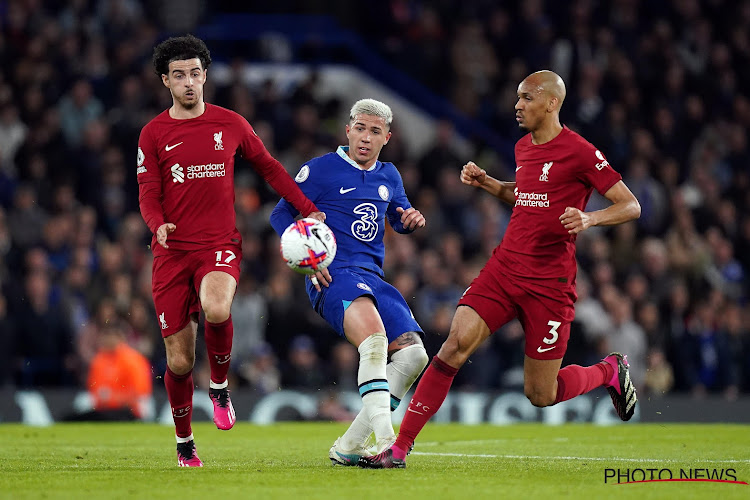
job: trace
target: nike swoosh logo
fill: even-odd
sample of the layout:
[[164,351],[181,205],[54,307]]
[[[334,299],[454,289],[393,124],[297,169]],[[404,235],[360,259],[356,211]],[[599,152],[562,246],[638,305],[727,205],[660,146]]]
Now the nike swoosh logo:
[[227,264],[220,263],[216,263],[216,266],[223,267],[232,267],[231,265]]
[[221,361],[217,360],[216,362],[219,364],[225,364],[231,360],[226,359],[228,360]]
[[523,166],[520,166],[516,167],[515,171],[517,172],[518,171],[522,168],[523,168]]
[[410,412],[416,413],[420,415],[425,415],[421,412],[420,412],[413,410],[410,408],[406,409]]
[[183,142],[178,143],[171,146],[166,144],[165,149],[167,152],[170,151],[180,145],[183,144],[184,140]]
[[544,348],[544,350],[541,346],[537,348],[537,352],[542,353],[549,351],[555,348],[557,346],[553,346],[548,348]]
[[356,189],[356,187],[345,189],[342,187],[339,192],[341,193],[339,194],[345,194]]

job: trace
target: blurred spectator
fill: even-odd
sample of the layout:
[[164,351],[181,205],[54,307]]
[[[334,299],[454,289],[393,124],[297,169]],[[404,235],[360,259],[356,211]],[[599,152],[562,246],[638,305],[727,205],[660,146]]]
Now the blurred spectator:
[[648,355],[648,366],[645,377],[644,385],[645,393],[651,396],[660,397],[671,391],[674,383],[674,376],[672,368],[666,359],[663,351],[657,348],[650,351]]
[[78,79],[73,84],[68,94],[62,97],[59,104],[59,110],[61,118],[61,127],[68,145],[72,147],[77,147],[82,143],[84,131],[88,124],[93,121],[100,118],[104,112],[103,104],[93,94],[93,89],[89,81],[85,79]]
[[434,172],[447,168],[456,171],[463,164],[456,150],[455,141],[455,131],[454,126],[449,120],[443,119],[437,122],[436,127],[435,137],[430,148],[423,154],[418,163],[418,167],[422,177],[426,183],[432,182]]
[[642,327],[634,321],[632,313],[633,303],[628,296],[618,295],[608,306],[612,316],[614,328],[606,335],[608,351],[615,351],[627,354],[631,365],[630,374],[634,384],[638,387],[644,382],[647,368],[647,340],[646,335]]
[[723,311],[719,320],[719,335],[726,338],[730,359],[729,376],[730,384],[725,390],[725,395],[730,399],[736,398],[739,391],[743,388],[747,389],[747,384],[750,380],[750,329],[746,323],[748,312],[737,304],[729,303]]
[[677,205],[671,227],[667,231],[665,242],[667,247],[671,268],[686,277],[694,283],[702,276],[710,262],[710,254],[705,241],[697,231],[694,224],[692,213],[679,202],[680,198],[676,197],[673,204]]
[[244,359],[238,363],[237,373],[240,379],[240,384],[248,384],[251,389],[262,395],[274,392],[281,388],[281,373],[278,366],[277,359],[270,345],[264,342],[255,346],[249,358]]
[[708,301],[701,301],[696,305],[693,315],[688,319],[687,334],[682,345],[680,362],[684,368],[684,373],[688,387],[695,396],[703,396],[710,392],[726,392],[731,395],[736,390],[737,382],[733,368],[728,339],[717,327],[717,312]]
[[99,325],[97,340],[97,352],[90,365],[87,378],[87,388],[93,399],[95,411],[101,419],[121,419],[129,414],[135,418],[142,419],[149,416],[149,399],[152,394],[152,376],[150,364],[146,357],[128,345],[125,340],[125,328],[120,320],[112,320]]
[[326,386],[326,378],[325,370],[316,351],[316,348],[312,338],[306,335],[298,335],[292,341],[289,347],[287,361],[282,370],[282,386],[286,388],[303,388],[307,389],[318,390]]
[[336,390],[341,391],[357,391],[358,387],[357,378],[359,366],[359,355],[357,350],[350,342],[341,340],[334,345],[331,352],[330,375],[330,384],[335,386]]
[[580,323],[582,327],[582,331],[580,331],[585,337],[586,342],[593,345],[601,338],[614,328],[610,316],[597,297],[592,295],[591,285],[588,279],[584,276],[577,277],[577,288],[578,298],[576,302],[576,313],[575,322]]
[[151,302],[139,295],[135,295],[130,302],[130,306],[127,315],[127,323],[126,340],[128,344],[140,353],[151,360],[156,369],[155,373],[162,373],[161,367],[159,358],[164,355],[163,351],[163,343],[158,341],[159,330],[153,319],[156,315]]
[[242,273],[232,306],[231,311],[235,332],[233,339],[231,355],[234,364],[238,365],[249,362],[257,348],[265,342],[265,330],[267,319],[267,314],[265,298],[257,288],[254,276],[248,273]]
[[7,303],[4,295],[0,292],[0,388],[13,385],[13,374],[20,360],[16,359],[15,354],[16,350],[14,345],[17,340],[17,335],[15,331],[15,323],[12,318],[8,316]]
[[15,105],[8,103],[4,105],[0,104],[0,167],[4,175],[15,178],[17,170],[15,163],[15,158],[16,154],[25,140],[29,128],[20,120],[18,109]]
[[13,242],[23,250],[40,243],[42,238],[43,228],[49,215],[40,208],[37,202],[36,194],[32,187],[22,185],[16,190],[15,194],[13,207],[8,216],[8,224]]
[[643,268],[646,277],[649,281],[652,299],[658,302],[662,301],[667,295],[671,283],[674,279],[674,275],[670,273],[669,264],[669,258],[666,247],[662,241],[652,237],[649,237],[644,240],[641,246],[641,256]]
[[34,270],[25,278],[24,297],[21,308],[17,313],[17,329],[14,344],[22,362],[19,375],[19,382],[22,387],[45,386],[68,386],[74,383],[73,371],[75,362],[71,331],[63,310],[57,305],[51,303],[51,290],[52,284],[48,275],[43,270]]
[[268,319],[266,326],[266,339],[271,345],[279,359],[285,359],[293,337],[305,326],[301,312],[302,307],[309,309],[307,301],[303,302],[303,298],[294,296],[294,291],[292,285],[291,271],[287,269],[277,273],[271,273],[265,294],[267,299]]
[[339,402],[339,395],[336,387],[336,390],[329,390],[324,393],[319,400],[317,411],[317,419],[322,421],[343,422],[349,422],[357,416]]

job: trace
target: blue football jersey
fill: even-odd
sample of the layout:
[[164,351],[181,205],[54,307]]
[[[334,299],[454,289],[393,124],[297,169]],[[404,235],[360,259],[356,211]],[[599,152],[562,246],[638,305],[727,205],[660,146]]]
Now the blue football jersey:
[[[351,266],[363,267],[383,275],[382,268],[385,250],[383,242],[386,216],[394,230],[400,233],[410,233],[403,226],[397,208],[409,209],[411,205],[406,195],[400,174],[392,163],[378,161],[368,170],[362,170],[347,155],[348,146],[340,146],[337,151],[313,159],[302,166],[295,179],[304,193],[327,217],[325,222],[335,234],[337,243],[337,254],[329,269]],[[292,205],[282,198],[271,213],[270,222],[279,236],[293,222],[298,212]]]

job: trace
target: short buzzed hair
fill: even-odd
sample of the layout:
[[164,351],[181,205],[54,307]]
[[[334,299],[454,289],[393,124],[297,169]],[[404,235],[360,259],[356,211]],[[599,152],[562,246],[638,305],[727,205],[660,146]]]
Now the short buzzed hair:
[[385,124],[389,129],[392,123],[393,115],[391,108],[386,104],[371,98],[367,98],[355,102],[350,111],[350,122],[354,121],[357,115],[362,114],[374,116],[382,118],[385,122]]
[[169,63],[179,60],[186,60],[196,58],[200,59],[203,70],[208,68],[212,61],[209,51],[204,41],[190,34],[179,37],[172,37],[157,45],[154,50],[152,60],[155,72],[160,76],[164,74],[168,74],[169,68]]

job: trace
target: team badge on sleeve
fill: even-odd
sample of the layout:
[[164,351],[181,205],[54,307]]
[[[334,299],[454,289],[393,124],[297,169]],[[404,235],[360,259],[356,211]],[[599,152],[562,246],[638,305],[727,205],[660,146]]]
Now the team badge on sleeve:
[[297,183],[301,183],[305,181],[308,177],[310,172],[309,166],[308,165],[304,165],[300,170],[297,175],[296,174],[295,180]]
[[601,162],[595,164],[595,167],[600,171],[609,165],[609,164],[600,150],[596,150],[595,154],[597,158],[597,159],[601,160]]
[[144,173],[147,171],[143,164],[145,160],[145,155],[140,147],[138,147],[137,158],[137,174]]

